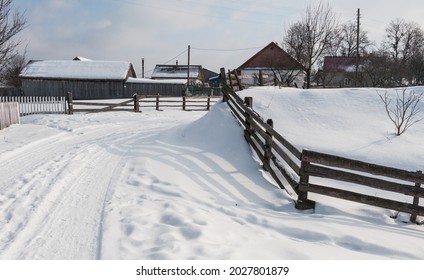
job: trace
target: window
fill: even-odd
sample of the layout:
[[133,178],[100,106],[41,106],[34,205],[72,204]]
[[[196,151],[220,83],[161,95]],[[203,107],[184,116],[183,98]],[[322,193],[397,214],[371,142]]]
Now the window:
[[344,86],[346,87],[350,87],[352,84],[352,79],[348,78],[344,78]]

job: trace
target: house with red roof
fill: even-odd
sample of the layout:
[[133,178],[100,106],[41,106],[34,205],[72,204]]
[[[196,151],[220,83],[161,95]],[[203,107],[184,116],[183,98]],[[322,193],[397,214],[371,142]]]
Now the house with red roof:
[[322,77],[324,87],[357,87],[372,86],[372,82],[364,74],[364,72],[371,63],[365,58],[361,58],[359,62],[358,68],[358,72],[356,72],[357,62],[357,57],[333,56],[324,56],[323,73],[323,79]]
[[274,42],[271,42],[241,65],[237,69],[241,79],[241,83],[245,86],[262,84],[264,85],[271,84],[276,84],[302,87],[304,83],[305,73],[304,68],[301,63],[296,60]]

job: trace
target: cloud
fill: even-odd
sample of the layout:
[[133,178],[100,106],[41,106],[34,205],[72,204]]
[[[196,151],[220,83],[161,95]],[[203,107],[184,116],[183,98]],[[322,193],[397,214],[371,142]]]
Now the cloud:
[[94,27],[96,30],[100,30],[105,29],[111,26],[112,24],[112,22],[110,20],[106,19],[102,19],[95,22]]
[[55,11],[62,10],[69,10],[73,8],[74,3],[73,2],[75,1],[63,0],[49,0],[48,3],[48,8]]

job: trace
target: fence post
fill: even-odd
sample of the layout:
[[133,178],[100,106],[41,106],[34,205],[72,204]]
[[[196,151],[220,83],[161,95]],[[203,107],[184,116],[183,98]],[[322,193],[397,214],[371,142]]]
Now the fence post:
[[210,101],[211,95],[209,92],[207,99],[207,106],[206,110],[209,111],[210,109]]
[[[264,170],[266,171],[270,171],[271,165],[270,165],[272,154],[272,134],[267,130],[266,129],[266,133],[269,137],[265,142],[264,161]],[[271,119],[267,119],[266,123],[272,128],[273,128],[273,120]]]
[[186,96],[182,96],[182,110],[184,110],[185,112],[186,108]]
[[263,74],[262,70],[259,70],[259,86],[264,86]]
[[161,94],[157,93],[156,100],[156,110],[159,111],[159,99],[160,95]]
[[241,84],[241,82],[239,78],[236,70],[233,70],[236,80],[236,81],[238,85],[238,87],[240,91],[244,89],[243,88]]
[[[248,111],[246,111],[246,127],[244,133],[244,135],[247,140],[250,138],[252,130],[251,125],[252,118],[251,117]],[[244,100],[245,105],[250,108],[254,107],[253,106],[253,98],[251,97],[245,97]]]
[[[411,212],[410,222],[415,223],[417,223],[417,215],[414,211],[412,214]],[[418,206],[419,204],[419,198],[418,196],[414,196],[413,200],[413,204],[414,206]],[[415,173],[419,176],[417,177],[421,177],[423,173],[420,170]],[[417,188],[421,188],[421,183],[417,182],[415,184],[416,189]]]
[[227,87],[228,87],[226,79],[226,75],[225,68],[221,68],[220,71],[220,76],[221,90],[223,97],[222,101],[226,103],[229,97],[228,96]]
[[307,190],[302,189],[304,188],[308,188],[309,186],[309,174],[305,171],[306,168],[310,163],[304,160],[303,157],[304,151],[302,151],[300,173],[299,186],[297,194],[298,194],[298,198],[295,205],[295,208],[301,210],[315,209],[315,202],[308,199],[307,197],[308,193]]
[[136,92],[133,96],[134,106],[134,112],[140,112],[139,109],[139,97],[137,93]]
[[233,90],[233,84],[231,75],[231,71],[229,70],[228,69],[229,82],[231,90]]
[[68,92],[67,94],[68,110],[68,114],[73,114],[73,97],[71,92]]

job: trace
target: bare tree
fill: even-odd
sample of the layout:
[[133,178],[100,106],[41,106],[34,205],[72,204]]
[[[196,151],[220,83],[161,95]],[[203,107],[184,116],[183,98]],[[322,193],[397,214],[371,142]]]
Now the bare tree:
[[[348,22],[350,23],[343,24],[341,28],[341,32],[339,34],[339,44],[334,46],[338,49],[337,55],[352,57],[358,55],[356,54],[357,50],[357,26],[355,22]],[[359,35],[359,52],[362,57],[367,54],[369,49],[372,45],[372,42],[368,38],[367,31],[361,29]]]
[[424,46],[424,32],[419,26],[419,25],[413,22],[407,22],[402,19],[397,19],[390,22],[386,29],[386,38],[383,44],[384,51],[389,54],[393,62],[393,66],[396,70],[393,74],[392,78],[396,85],[401,86],[412,79],[408,69],[410,61],[415,57],[419,56],[423,52]]
[[395,126],[396,135],[399,136],[405,132],[409,128],[423,119],[418,117],[421,112],[421,107],[420,109],[419,104],[422,99],[422,94],[418,94],[411,90],[407,93],[407,88],[403,88],[399,94],[399,90],[396,91],[396,95],[395,104],[392,105],[392,99],[388,97],[387,89],[384,93],[385,94],[379,93],[378,94],[385,106],[386,113],[391,121]]
[[11,86],[19,88],[21,87],[21,80],[19,76],[25,66],[26,66],[27,62],[26,51],[24,51],[23,54],[17,54],[13,56],[4,64],[3,71],[1,74],[1,78],[4,84],[8,86]]
[[321,2],[316,5],[308,5],[303,19],[291,25],[288,29],[285,38],[282,40],[286,50],[305,67],[307,88],[309,88],[311,84],[311,75],[313,68],[320,59],[322,60],[323,55],[331,49],[338,32],[338,26],[336,17],[329,5],[325,5]]
[[391,84],[392,68],[393,63],[391,62],[389,57],[383,53],[377,51],[366,55],[363,59],[364,60],[363,69],[362,71],[365,78],[365,80],[369,82],[369,86],[376,87],[388,87],[392,86]]
[[424,50],[413,56],[408,64],[408,78],[411,85],[424,85]]
[[13,0],[0,0],[0,66],[0,71],[9,60],[17,54],[17,47],[21,44],[21,40],[14,40],[17,34],[23,30],[26,25],[26,21],[23,14],[13,8]]

